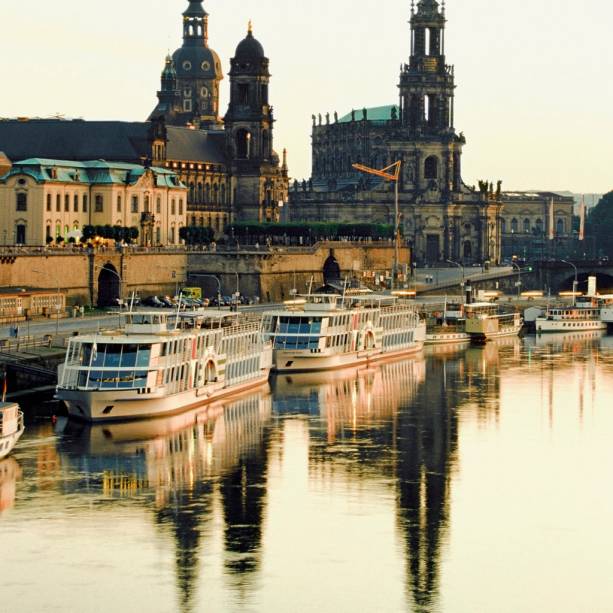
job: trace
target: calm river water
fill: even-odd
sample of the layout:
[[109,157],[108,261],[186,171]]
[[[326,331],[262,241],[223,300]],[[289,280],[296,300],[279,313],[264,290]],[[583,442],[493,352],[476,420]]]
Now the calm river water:
[[482,347],[430,350],[418,359],[332,374],[278,377],[268,389],[204,410],[142,424],[116,424],[91,427],[63,421],[32,423],[14,455],[0,464],[0,611],[29,612],[291,612],[596,613],[612,612],[613,492],[613,339],[590,333],[542,339],[507,340]]

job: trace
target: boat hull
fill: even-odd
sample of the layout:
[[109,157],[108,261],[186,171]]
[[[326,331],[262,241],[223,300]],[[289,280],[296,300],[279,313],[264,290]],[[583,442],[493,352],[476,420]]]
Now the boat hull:
[[0,460],[1,460],[8,456],[12,451],[23,434],[25,429],[22,427],[14,433],[4,436],[0,436]]
[[171,415],[206,405],[214,401],[241,393],[264,385],[268,382],[269,370],[265,368],[259,376],[229,387],[211,386],[201,389],[193,389],[171,395],[158,394],[152,395],[119,395],[118,391],[78,390],[68,390],[58,389],[56,397],[64,402],[70,417],[89,422],[121,421]]
[[579,320],[575,321],[569,320],[546,320],[536,319],[536,333],[557,333],[582,331],[605,330],[607,329],[607,323],[599,320]]
[[471,339],[467,333],[461,332],[455,333],[433,333],[427,335],[425,343],[427,345],[435,345],[452,344],[469,343]]
[[341,353],[336,353],[327,355],[305,351],[292,351],[276,350],[274,354],[274,370],[279,373],[298,372],[310,372],[342,369],[384,361],[397,359],[419,353],[425,344],[420,340],[404,348],[385,352],[378,350]]

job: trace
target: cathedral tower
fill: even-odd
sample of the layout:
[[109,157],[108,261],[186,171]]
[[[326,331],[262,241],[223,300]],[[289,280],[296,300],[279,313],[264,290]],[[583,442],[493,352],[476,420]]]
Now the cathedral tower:
[[279,217],[278,203],[287,199],[287,171],[279,167],[279,158],[273,149],[273,109],[269,102],[269,61],[262,46],[253,35],[250,23],[247,35],[239,44],[231,61],[230,82],[230,102],[225,118],[226,144],[229,156],[233,161],[233,174],[235,178],[235,204],[238,218],[262,221],[277,221]]
[[[171,55],[175,73],[178,96],[175,104],[179,104],[176,112],[168,114],[167,107],[158,93],[160,102],[149,119],[163,115],[169,125],[187,125],[205,128],[214,128],[221,127],[219,116],[219,88],[223,75],[221,64],[217,53],[208,46],[208,30],[209,16],[203,6],[203,0],[190,0],[187,8],[183,14],[183,45]],[[163,72],[162,79],[162,93],[164,89],[165,76]]]

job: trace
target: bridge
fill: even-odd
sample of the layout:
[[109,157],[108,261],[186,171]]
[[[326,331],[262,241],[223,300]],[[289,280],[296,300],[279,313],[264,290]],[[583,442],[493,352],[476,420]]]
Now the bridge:
[[[542,291],[554,294],[565,291],[572,291],[575,278],[575,265],[578,291],[586,293],[588,284],[588,278],[592,276],[596,277],[598,291],[603,294],[613,292],[613,263],[603,260],[579,260],[568,263],[558,260],[532,263],[525,265],[519,270],[515,267],[496,268],[489,272],[475,271],[468,267],[464,269],[464,281],[469,280],[474,288],[485,290],[500,290],[507,294],[512,294],[518,291],[518,283],[520,291]],[[421,295],[438,294],[448,291],[460,292],[462,280],[462,272],[459,268],[438,270],[438,275],[422,269],[417,272],[417,288]],[[434,278],[432,283],[424,283],[424,279],[429,276]],[[441,270],[446,272],[441,275]]]

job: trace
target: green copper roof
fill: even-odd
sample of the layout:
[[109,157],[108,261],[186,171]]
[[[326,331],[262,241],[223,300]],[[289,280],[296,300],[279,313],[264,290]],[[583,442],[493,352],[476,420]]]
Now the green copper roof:
[[[4,177],[0,177],[0,182],[5,182],[9,177],[22,174],[30,176],[38,182],[69,183],[95,185],[109,184],[128,185],[135,184],[147,170],[141,165],[117,162],[108,162],[104,160],[98,160],[82,162],[39,158],[33,158],[14,163],[12,168]],[[151,167],[157,187],[181,188],[185,187],[173,171],[165,168]]]
[[[396,113],[398,109],[397,105],[385,105],[387,106],[371,107],[366,109],[368,121],[386,121],[392,119],[392,109],[396,109]],[[364,118],[363,108],[358,110],[355,110],[355,121],[362,121]],[[353,121],[351,112],[339,119],[339,123],[345,123]]]

